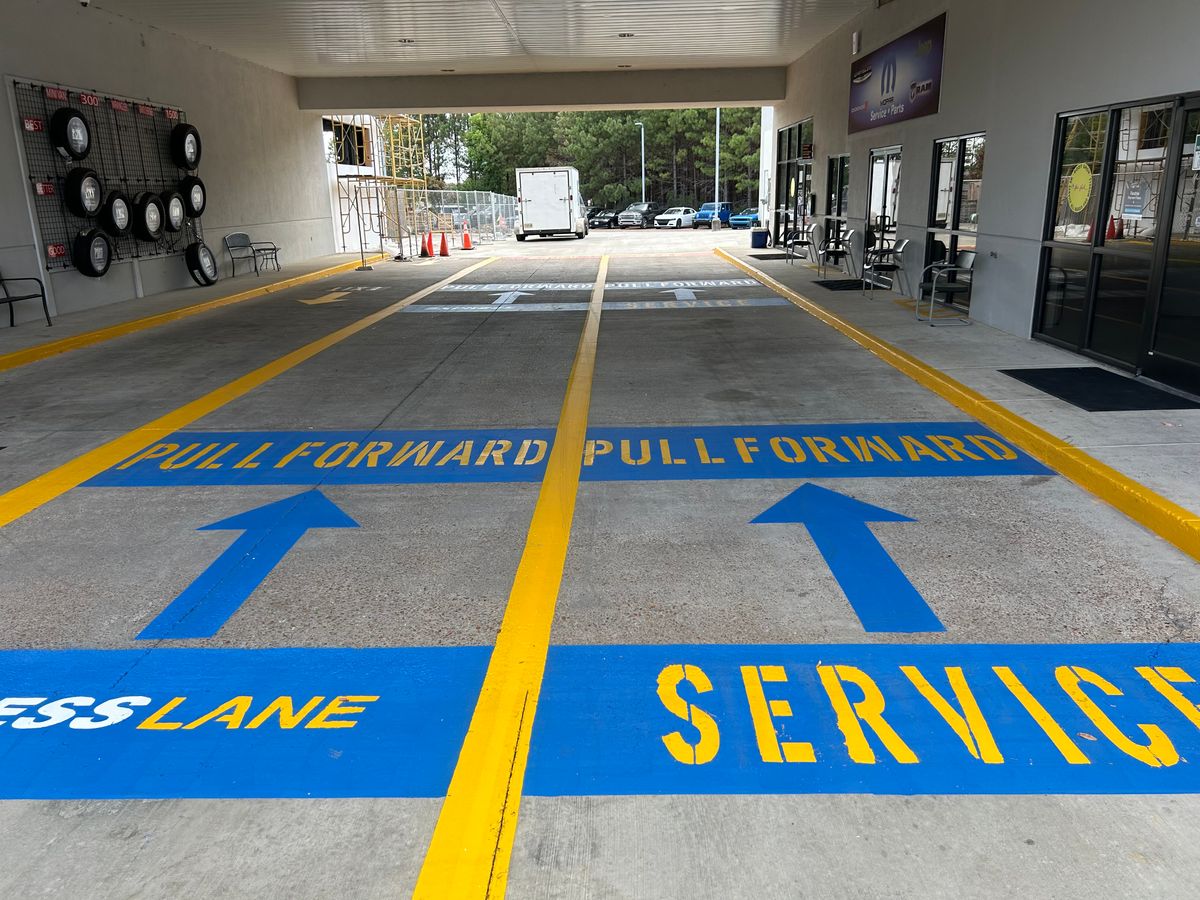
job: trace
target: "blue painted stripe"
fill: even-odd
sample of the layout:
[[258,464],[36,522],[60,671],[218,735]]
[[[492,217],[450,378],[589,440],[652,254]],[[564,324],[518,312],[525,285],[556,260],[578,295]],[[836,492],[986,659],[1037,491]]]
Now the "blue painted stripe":
[[[1025,794],[1194,793],[1200,790],[1199,712],[1200,644],[552,646],[534,731],[525,788],[533,796],[603,795],[872,793],[887,794]],[[487,648],[0,651],[0,799],[232,797],[438,797],[446,790],[487,664]],[[1076,757],[1072,763],[999,674],[1006,671],[1042,708]],[[288,728],[276,714],[248,727],[281,696],[299,710],[321,697]],[[955,716],[968,689],[979,709],[965,737]],[[867,718],[838,713],[837,692]],[[893,735],[890,750],[877,729],[881,719]],[[997,756],[982,737],[985,722]],[[957,697],[950,677],[961,675]]]
[[[934,422],[727,426],[590,428],[582,475],[584,481],[700,480],[753,478],[798,479],[885,477],[1048,475],[1050,470],[977,422]],[[552,429],[462,429],[417,431],[255,432],[180,432],[88,481],[85,486],[273,485],[539,482],[554,431]]]

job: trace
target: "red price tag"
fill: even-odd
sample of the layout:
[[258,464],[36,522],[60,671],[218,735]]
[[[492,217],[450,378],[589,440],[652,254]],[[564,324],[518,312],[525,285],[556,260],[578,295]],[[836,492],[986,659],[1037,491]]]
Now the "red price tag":
[[52,243],[47,246],[47,255],[48,259],[53,260],[61,259],[67,257],[67,248],[65,244],[61,243]]
[[65,102],[68,102],[68,95],[66,90],[60,88],[46,87],[45,90],[45,95],[48,99]]
[[114,99],[110,99],[110,105],[113,110],[124,112],[129,112],[131,106],[125,101],[113,98]]
[[86,93],[80,93],[79,98],[80,104],[84,106],[97,107],[101,106],[101,100],[97,95]]
[[44,120],[32,117],[25,117],[23,120],[23,126],[25,131],[32,132],[43,132],[45,129]]
[[154,108],[143,104],[137,104],[137,111],[139,115],[152,117],[154,114]]
[[176,110],[167,108],[169,109],[164,109],[164,114],[167,119],[174,121],[179,119],[179,112]]
[[53,183],[47,182],[37,182],[35,185],[35,192],[37,196],[53,196],[55,192]]

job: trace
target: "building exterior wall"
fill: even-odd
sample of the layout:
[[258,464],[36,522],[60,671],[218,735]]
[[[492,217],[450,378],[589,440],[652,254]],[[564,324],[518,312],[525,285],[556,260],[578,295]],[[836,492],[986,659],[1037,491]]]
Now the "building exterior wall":
[[[320,115],[298,109],[295,80],[158,30],[140,26],[97,9],[39,3],[34,0],[6,0],[0,36],[0,74],[91,89],[180,107],[202,135],[204,151],[199,173],[208,189],[208,205],[202,221],[206,242],[221,258],[223,274],[229,271],[221,240],[226,233],[240,231],[279,243],[284,264],[334,252],[325,159],[318,142]],[[0,90],[0,271],[13,277],[41,274],[41,249],[27,209],[30,186],[20,165],[9,92]],[[132,298],[139,293],[131,263],[119,262],[101,279],[86,278],[73,270],[55,272],[48,281],[56,311],[62,313]],[[180,255],[140,260],[140,293],[151,294],[193,284]],[[28,303],[15,306],[21,319],[37,319],[41,310]]]
[[[898,145],[903,147],[897,237],[912,239],[910,269],[924,258],[934,143],[938,139],[986,131],[987,139],[978,235],[979,255],[971,305],[973,318],[1025,337],[1031,333],[1056,118],[1061,112],[1200,90],[1195,38],[1200,29],[1200,5],[1193,0],[1148,0],[1142,2],[1047,0],[1008,0],[1002,3],[981,3],[976,0],[901,0],[861,14],[788,67],[787,100],[774,106],[775,128],[814,118],[814,191],[820,199],[818,213],[824,214],[828,156],[850,153],[850,226],[861,236],[866,217],[870,149]],[[944,12],[948,14],[939,114],[847,134],[852,32],[861,30],[863,55]]]

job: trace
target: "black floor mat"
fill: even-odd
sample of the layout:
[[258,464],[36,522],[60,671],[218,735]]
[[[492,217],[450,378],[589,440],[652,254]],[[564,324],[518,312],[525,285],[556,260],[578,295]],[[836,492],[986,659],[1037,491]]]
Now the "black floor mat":
[[1200,409],[1200,404],[1140,381],[1096,367],[1069,367],[1065,368],[1040,368],[1000,370],[1005,374],[1086,411],[1120,411]]
[[782,252],[777,252],[771,253],[766,253],[750,254],[751,258],[758,260],[786,260],[788,257],[786,253]]
[[827,280],[816,280],[815,284],[831,291],[847,291],[854,290],[861,291],[864,286],[862,279],[853,278],[855,279]]

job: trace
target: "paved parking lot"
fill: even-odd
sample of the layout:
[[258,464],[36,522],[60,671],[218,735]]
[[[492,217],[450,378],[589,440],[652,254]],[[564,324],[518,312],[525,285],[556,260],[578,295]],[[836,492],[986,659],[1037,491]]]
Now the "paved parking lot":
[[695,898],[1191,895],[1196,878],[1200,741],[1200,569],[1196,562],[710,250],[745,245],[746,233],[595,233],[587,240],[514,243],[423,265],[384,263],[0,372],[0,642],[0,894],[7,896],[329,896]]

